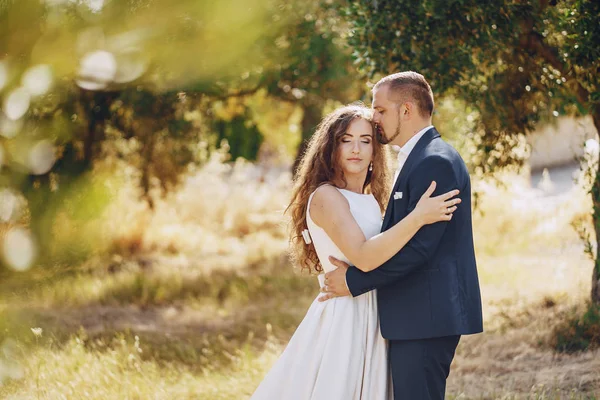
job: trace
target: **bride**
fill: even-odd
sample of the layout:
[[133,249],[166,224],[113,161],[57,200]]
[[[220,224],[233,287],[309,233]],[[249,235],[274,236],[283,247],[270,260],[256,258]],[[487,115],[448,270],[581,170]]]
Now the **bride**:
[[[386,152],[376,139],[371,121],[371,110],[361,105],[349,105],[336,110],[324,118],[313,135],[300,164],[289,207],[292,226],[292,252],[297,263],[306,270],[319,273],[319,284],[323,286],[322,273],[336,269],[327,258],[331,256],[351,264],[364,271],[375,269],[394,255],[425,225],[450,219],[460,199],[455,198],[458,189],[436,197],[431,197],[435,187],[434,181],[410,214],[388,231],[381,233],[382,213],[385,209],[391,178],[388,172]],[[250,400],[387,400],[393,398],[387,354],[387,343],[380,333],[375,289],[358,297],[340,297],[324,302],[314,301],[281,356],[256,390]]]

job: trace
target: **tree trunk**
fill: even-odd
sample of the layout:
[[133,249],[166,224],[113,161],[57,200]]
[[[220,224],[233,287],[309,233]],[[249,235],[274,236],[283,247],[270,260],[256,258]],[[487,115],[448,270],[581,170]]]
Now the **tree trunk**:
[[[592,276],[592,282],[591,299],[593,304],[600,305],[600,161],[598,164],[594,185],[592,189],[593,211],[594,228],[595,230],[597,247],[595,261]],[[599,135],[600,135],[600,106],[594,106],[592,113],[594,124]]]
[[141,161],[140,168],[141,170],[140,185],[143,191],[142,197],[147,203],[151,211],[153,211],[155,206],[151,193],[151,171],[153,164],[154,153],[158,128],[153,117],[139,118],[139,130],[136,136],[144,139],[141,151]]
[[308,102],[303,105],[303,117],[301,123],[302,137],[293,166],[293,175],[295,176],[302,156],[306,150],[308,142],[315,131],[316,126],[318,125],[322,116],[322,104],[313,102]]
[[114,99],[118,96],[119,92],[93,92],[82,89],[83,97],[82,105],[86,111],[87,125],[87,131],[84,140],[83,151],[84,149],[83,169],[87,169],[91,168],[95,157],[95,153],[98,142],[104,140],[105,136],[106,121],[110,119],[111,115],[110,107]]

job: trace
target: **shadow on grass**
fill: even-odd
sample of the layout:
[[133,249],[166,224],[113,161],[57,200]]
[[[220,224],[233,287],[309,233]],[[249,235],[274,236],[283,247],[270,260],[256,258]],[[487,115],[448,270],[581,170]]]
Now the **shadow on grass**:
[[[29,297],[27,291],[10,295],[14,303],[5,301],[0,307],[0,344],[8,339],[18,342],[24,353],[35,350],[38,346],[59,349],[75,337],[79,338],[90,351],[108,351],[118,342],[125,341],[133,343],[137,335],[143,350],[141,358],[154,361],[161,365],[178,364],[196,372],[226,368],[230,366],[235,354],[241,352],[261,352],[268,340],[287,341],[303,317],[309,305],[319,293],[316,278],[299,277],[281,258],[257,268],[207,273],[147,268],[129,268],[114,272],[66,275],[61,279],[53,279],[42,284],[35,282],[38,297]],[[31,330],[38,327],[44,331],[41,338],[35,336]]]

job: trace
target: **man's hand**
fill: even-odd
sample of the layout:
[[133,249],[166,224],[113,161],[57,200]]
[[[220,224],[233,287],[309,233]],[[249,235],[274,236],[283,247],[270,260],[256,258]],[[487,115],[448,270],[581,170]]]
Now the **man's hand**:
[[318,299],[321,303],[332,298],[347,296],[351,294],[347,286],[345,275],[349,265],[342,261],[330,256],[329,261],[338,268],[335,270],[325,274],[324,285],[321,291],[326,294]]

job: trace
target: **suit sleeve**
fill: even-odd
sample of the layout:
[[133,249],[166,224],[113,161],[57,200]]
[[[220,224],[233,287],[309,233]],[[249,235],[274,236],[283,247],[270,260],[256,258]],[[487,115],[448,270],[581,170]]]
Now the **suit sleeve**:
[[[346,277],[347,285],[353,296],[357,296],[400,279],[421,267],[425,266],[434,254],[448,225],[449,220],[423,226],[417,233],[404,247],[390,259],[374,270],[369,272],[363,272],[352,266],[347,270]],[[408,211],[412,211],[432,181],[436,181],[437,186],[433,196],[437,196],[459,187],[451,162],[441,157],[428,157],[419,164],[409,178],[408,187],[409,200]]]

